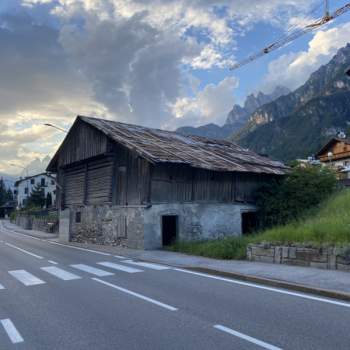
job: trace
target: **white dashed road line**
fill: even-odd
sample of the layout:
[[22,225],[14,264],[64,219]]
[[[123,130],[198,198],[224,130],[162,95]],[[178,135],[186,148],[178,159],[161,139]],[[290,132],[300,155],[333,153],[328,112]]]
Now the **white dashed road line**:
[[102,270],[88,265],[82,264],[78,264],[74,265],[69,265],[75,268],[85,272],[90,273],[99,277],[110,276],[115,274],[104,270]]
[[58,263],[52,260],[48,260],[48,262],[52,264],[57,265]]
[[121,259],[125,259],[125,257],[123,256],[118,255],[114,255],[114,257]]
[[26,250],[9,243],[5,243],[5,245],[6,245],[13,248],[18,250],[29,255],[34,257],[38,259],[43,259],[43,257],[35,254]]
[[132,260],[124,260],[121,262],[134,265],[139,266],[145,267],[150,269],[159,270],[166,270],[170,269],[170,267],[153,263],[143,262],[136,262]]
[[10,319],[3,319],[0,321],[4,329],[12,343],[15,344],[23,342],[24,340],[21,335],[16,328],[13,323]]
[[311,300],[322,302],[345,307],[350,308],[350,303],[340,302],[335,300],[327,299],[319,297],[315,297],[310,295],[294,292],[289,291],[280,289],[256,284],[252,283],[235,280],[217,276],[210,275],[205,273],[196,272],[188,270],[178,268],[174,268],[173,270],[182,272],[203,277],[222,281],[230,283],[235,284],[246,286],[269,291],[287,295],[298,297]]
[[226,333],[245,340],[261,347],[268,350],[282,350],[281,348],[277,347],[265,342],[236,331],[227,327],[220,325],[214,325],[214,328]]
[[141,270],[126,266],[118,264],[117,264],[110,262],[100,262],[96,264],[98,264],[112,269],[119,270],[124,272],[131,273],[143,272],[143,270]]
[[42,267],[41,270],[42,270],[62,280],[68,281],[66,280],[72,280],[81,279],[81,277],[57,267],[53,266],[48,266],[50,267]]
[[154,299],[147,297],[143,295],[129,290],[118,286],[100,279],[96,278],[91,279],[95,281],[110,287],[120,291],[138,298],[151,303],[159,306],[171,311],[177,311],[178,309],[174,307],[167,304],[165,304]]
[[12,270],[14,271],[9,271],[7,272],[11,275],[26,286],[30,286],[35,285],[45,284],[47,282],[45,282],[26,271],[24,270]]
[[0,290],[6,289],[5,288],[1,283],[0,285]]

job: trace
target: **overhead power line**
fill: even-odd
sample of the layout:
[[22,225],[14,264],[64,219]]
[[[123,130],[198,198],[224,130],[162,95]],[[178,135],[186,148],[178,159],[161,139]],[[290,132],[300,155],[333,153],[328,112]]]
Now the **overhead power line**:
[[325,0],[324,7],[324,13],[323,17],[305,26],[305,27],[294,30],[295,31],[288,30],[287,35],[283,36],[279,39],[264,48],[233,65],[230,68],[230,70],[234,70],[239,68],[259,58],[264,56],[269,53],[278,49],[285,46],[291,42],[304,35],[317,29],[333,20],[347,12],[350,11],[350,2],[331,13],[329,11],[329,1]]

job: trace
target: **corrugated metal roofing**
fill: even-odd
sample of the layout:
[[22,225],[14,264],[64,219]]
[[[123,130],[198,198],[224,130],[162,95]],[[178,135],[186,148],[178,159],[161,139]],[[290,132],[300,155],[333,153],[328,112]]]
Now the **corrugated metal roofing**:
[[195,136],[186,136],[173,132],[117,122],[109,120],[80,116],[78,118],[94,127],[116,142],[121,144],[130,149],[136,151],[139,155],[153,163],[169,163],[186,164],[192,167],[219,171],[242,172],[273,174],[282,175],[288,168],[282,163],[259,155],[228,141],[211,139]]

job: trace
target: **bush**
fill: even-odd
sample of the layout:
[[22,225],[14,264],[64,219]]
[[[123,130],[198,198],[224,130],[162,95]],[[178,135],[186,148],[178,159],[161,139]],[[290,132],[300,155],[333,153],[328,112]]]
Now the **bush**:
[[333,195],[320,205],[313,212],[309,212],[309,216],[303,218],[292,222],[286,225],[282,225],[274,227],[255,235],[235,237],[227,237],[222,239],[210,241],[201,241],[177,242],[168,249],[189,254],[221,259],[244,259],[246,256],[246,248],[249,243],[253,243],[268,242],[274,244],[279,244],[288,245],[294,243],[298,243],[309,244],[313,246],[330,245],[334,246],[339,245],[350,244],[350,190],[345,190]]
[[274,225],[282,225],[294,220],[300,219],[306,215],[310,209],[316,207],[333,193],[336,187],[336,178],[334,172],[325,167],[317,167],[313,166],[304,168],[297,167],[293,168],[289,174],[280,180],[275,180],[262,186],[257,194],[257,204],[260,209],[260,220],[263,227],[270,227]]
[[250,237],[245,237],[227,237],[220,239],[215,240],[199,241],[180,241],[176,242],[171,246],[168,249],[172,251],[182,252],[188,254],[220,259],[244,259],[246,255],[246,249],[247,245],[250,241]]
[[330,245],[350,244],[350,190],[345,190],[332,196],[319,206],[318,210],[314,212],[307,217],[282,226],[277,226],[267,230],[261,234],[254,237],[254,241],[263,241],[280,244],[299,243],[310,243],[314,245],[319,245],[323,244]]
[[10,221],[13,222],[16,220],[17,215],[17,211],[12,211],[10,214]]

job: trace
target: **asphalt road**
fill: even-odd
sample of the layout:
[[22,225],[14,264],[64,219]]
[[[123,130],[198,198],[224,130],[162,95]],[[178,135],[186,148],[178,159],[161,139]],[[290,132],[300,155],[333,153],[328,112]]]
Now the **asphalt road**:
[[323,349],[350,350],[350,304],[345,302],[212,276],[155,264],[147,264],[100,252],[75,248],[19,234],[4,228],[0,221],[0,349],[29,349],[33,350],[50,349],[102,349],[151,349],[270,349]]

